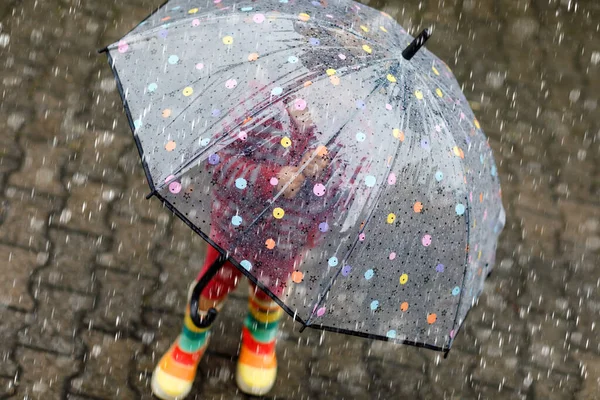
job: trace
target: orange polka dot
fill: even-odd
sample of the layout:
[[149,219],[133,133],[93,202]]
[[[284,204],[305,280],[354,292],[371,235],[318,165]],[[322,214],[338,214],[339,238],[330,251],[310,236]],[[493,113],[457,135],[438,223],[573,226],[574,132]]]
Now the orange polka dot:
[[326,147],[322,145],[319,145],[317,148],[317,154],[322,157],[327,155],[328,153],[328,151]]
[[303,86],[306,87],[310,86],[311,84],[312,86],[312,81],[309,80],[309,81],[304,82]]
[[162,114],[163,119],[164,118],[169,118],[167,117],[171,116],[171,112],[172,113],[171,109],[164,109],[161,114]]
[[340,84],[340,78],[336,75],[332,76],[330,76],[329,79],[332,84],[336,86]]
[[429,313],[427,317],[427,321],[430,325],[431,324],[435,323],[437,319],[437,315],[434,313],[430,314]]
[[404,312],[408,310],[409,306],[408,302],[402,302],[400,306],[400,310]]
[[175,142],[171,140],[172,141],[167,142],[166,146],[165,144],[165,149],[170,152],[174,150],[176,148],[176,144]]
[[293,282],[297,283],[301,283],[303,279],[304,275],[302,272],[298,271],[294,271],[291,277]]
[[259,58],[259,54],[257,53],[252,53],[248,55],[248,60],[251,61],[255,61]]
[[479,199],[481,203],[482,201],[483,203],[483,193],[480,193]]
[[423,210],[423,204],[421,202],[417,201],[416,203],[415,201],[413,208],[414,212],[419,213]]
[[270,238],[266,240],[265,244],[267,248],[271,250],[271,249],[275,248],[276,243],[275,242],[272,238]]

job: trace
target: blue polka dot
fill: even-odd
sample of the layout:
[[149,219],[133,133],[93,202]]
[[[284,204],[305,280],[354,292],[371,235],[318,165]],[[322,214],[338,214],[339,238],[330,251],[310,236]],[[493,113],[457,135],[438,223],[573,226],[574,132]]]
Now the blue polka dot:
[[232,217],[231,221],[232,225],[237,226],[241,225],[243,220],[241,216],[235,215],[237,216]]
[[237,180],[236,178],[235,184],[236,188],[241,189],[245,189],[247,186],[247,181],[243,178],[238,178]]
[[158,85],[156,83],[152,83],[148,85],[148,90],[149,92],[153,92],[157,89]]
[[168,30],[166,29],[164,29],[160,31],[158,35],[159,37],[165,39],[163,38],[167,38],[168,34]]
[[279,0],[280,3],[288,3],[288,0]]
[[338,265],[338,261],[337,257],[333,256],[335,257],[331,257],[328,261],[328,265],[331,267],[337,266]]
[[358,100],[357,100],[355,104],[356,104],[356,107],[360,109],[364,109],[366,106],[366,102],[365,104],[364,100],[360,99]]
[[142,120],[140,119],[138,119],[134,121],[134,126],[137,130],[138,129],[142,126]]
[[252,268],[252,264],[247,260],[242,260],[240,263],[241,266],[248,271],[250,271]]
[[177,64],[178,60],[179,62],[179,57],[176,55],[170,55],[168,59],[169,64],[173,64],[171,65]]
[[342,273],[343,276],[348,276],[350,274],[352,267],[348,265],[345,265],[342,269],[341,273]]
[[435,175],[435,179],[439,182],[443,180],[444,175],[441,171],[437,170],[439,171],[436,171]]
[[480,163],[483,164],[485,160],[484,155],[485,154],[480,154]]
[[368,269],[364,274],[364,276],[366,280],[370,280],[374,275],[374,273],[373,269]]
[[215,165],[219,163],[220,162],[220,158],[218,154],[211,154],[208,159],[208,163],[211,165]]
[[356,140],[360,142],[363,142],[366,138],[366,137],[365,133],[361,132],[358,132],[356,135]]
[[329,226],[327,222],[323,222],[319,224],[319,230],[324,233],[325,231],[326,233],[329,229]]
[[310,38],[309,41],[310,44],[316,46],[320,44],[320,40],[316,38]]
[[491,167],[491,174],[492,176],[496,176],[497,174],[497,170],[495,165]]
[[375,311],[379,306],[379,301],[377,300],[375,300],[371,302],[370,306],[371,310]]
[[292,56],[288,57],[288,62],[291,63],[296,63],[298,62],[298,58],[295,56]]
[[387,337],[391,339],[392,339],[396,338],[397,334],[398,333],[394,330],[389,330],[386,334]]
[[211,113],[211,114],[213,117],[217,117],[221,114],[221,110],[219,109],[213,109]]
[[245,12],[250,11],[254,8],[252,7],[244,7],[240,9],[240,10]]
[[283,92],[283,88],[279,87],[276,87],[272,89],[271,94],[277,96],[282,94]]
[[456,205],[455,210],[457,215],[463,215],[465,212],[465,206],[462,204],[460,203]]
[[210,138],[201,138],[200,143],[203,146],[207,146],[210,142]]
[[365,177],[365,184],[369,187],[371,187],[375,186],[376,182],[376,180],[375,176],[371,175],[369,175]]
[[457,286],[453,288],[452,293],[453,296],[457,296],[460,292],[460,288]]

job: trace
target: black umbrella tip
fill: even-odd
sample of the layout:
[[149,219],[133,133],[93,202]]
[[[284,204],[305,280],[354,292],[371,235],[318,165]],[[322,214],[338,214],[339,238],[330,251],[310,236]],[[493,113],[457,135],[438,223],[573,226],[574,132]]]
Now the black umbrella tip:
[[411,60],[412,58],[425,43],[431,36],[432,31],[428,28],[425,28],[407,47],[403,50],[402,55],[406,60]]

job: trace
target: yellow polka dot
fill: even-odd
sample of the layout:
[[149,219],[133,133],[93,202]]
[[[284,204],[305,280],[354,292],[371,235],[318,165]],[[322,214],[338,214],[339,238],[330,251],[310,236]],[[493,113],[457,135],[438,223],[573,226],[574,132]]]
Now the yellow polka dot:
[[164,109],[161,114],[163,118],[167,118],[172,115],[172,110],[170,109]]
[[393,130],[393,135],[395,138],[401,140],[399,141],[404,141],[405,137],[405,135],[400,129],[396,128],[394,129]]
[[194,14],[198,12],[200,10],[197,8],[193,8],[189,10],[188,13],[190,14]]
[[399,283],[402,285],[406,284],[408,280],[408,275],[405,273],[404,273],[400,276],[399,281]]
[[280,142],[283,147],[286,148],[291,146],[292,142],[290,138],[288,137],[283,137]]
[[437,93],[438,97],[442,98],[443,97],[443,93],[440,88],[437,88],[436,91],[436,95]]
[[282,219],[285,213],[285,211],[281,208],[278,207],[273,210],[273,214],[274,218],[278,219]]
[[189,96],[193,93],[193,88],[189,87],[185,87],[187,88],[184,88],[182,92],[184,96],[188,97]]
[[388,32],[386,28],[384,26],[380,26],[380,29],[384,32]]
[[480,124],[478,120],[476,119],[475,118],[474,123],[477,129],[480,129]]
[[176,147],[176,143],[174,141],[170,140],[170,141],[166,143],[165,148],[168,152],[169,152],[173,151]]
[[439,76],[439,72],[436,68],[432,66],[432,70],[434,73],[434,74]]
[[393,83],[395,83],[397,81],[395,76],[391,74],[388,74],[387,76],[387,80]]
[[388,213],[387,219],[387,223],[390,224],[394,223],[395,219],[396,219],[396,215],[394,213],[390,213],[389,215]]
[[454,146],[453,149],[453,153],[457,156],[461,158],[464,158],[464,153],[462,149],[457,146]]
[[366,52],[370,54],[372,53],[372,49],[368,44],[367,46],[366,44],[362,46],[362,49]]
[[231,36],[224,36],[222,40],[224,44],[229,45],[233,43],[233,37]]
[[326,70],[326,74],[329,76],[331,76],[335,74],[336,72],[336,70],[332,68],[330,68]]
[[300,13],[298,16],[298,17],[301,21],[305,21],[305,22],[309,20],[310,19],[310,15],[306,13]]
[[422,100],[423,99],[423,95],[422,91],[418,90],[415,91],[415,96],[416,96],[418,100]]
[[255,61],[259,58],[259,54],[257,53],[252,53],[248,55],[248,61]]
[[369,32],[369,28],[366,26],[362,25],[360,26],[361,30],[363,30],[365,32]]
[[338,76],[334,75],[335,76],[330,76],[330,81],[333,85],[337,85],[336,86],[340,84],[340,78]]

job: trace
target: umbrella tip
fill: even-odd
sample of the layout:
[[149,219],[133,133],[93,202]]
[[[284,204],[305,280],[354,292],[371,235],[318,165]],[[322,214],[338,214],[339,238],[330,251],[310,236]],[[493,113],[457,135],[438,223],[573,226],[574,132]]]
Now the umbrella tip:
[[403,51],[402,56],[407,60],[413,59],[412,58],[431,36],[431,31],[429,28],[425,28]]

